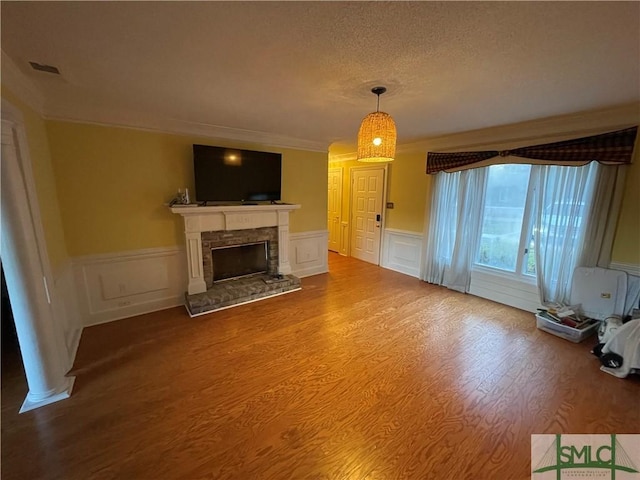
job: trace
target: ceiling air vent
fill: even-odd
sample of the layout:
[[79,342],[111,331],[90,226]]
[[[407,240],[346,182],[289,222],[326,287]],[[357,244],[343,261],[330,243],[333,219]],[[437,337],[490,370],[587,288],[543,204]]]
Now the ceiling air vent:
[[34,70],[40,71],[53,74],[60,75],[60,72],[58,68],[54,66],[44,64],[40,64],[35,62],[29,62],[29,63]]

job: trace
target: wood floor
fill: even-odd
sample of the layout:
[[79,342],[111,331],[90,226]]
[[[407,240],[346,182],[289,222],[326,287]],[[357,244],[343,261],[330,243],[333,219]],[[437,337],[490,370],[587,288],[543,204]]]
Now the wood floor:
[[420,282],[416,279],[330,253],[330,273],[303,279],[303,291],[191,319],[181,307],[89,328],[84,331],[73,374],[77,376],[72,398],[22,415],[16,414],[27,390],[19,374],[6,373],[2,384],[2,479],[355,479],[530,479],[530,434],[535,433],[636,433],[640,431],[640,382],[637,378],[620,380],[599,371],[597,359],[588,353],[594,339],[577,345],[537,330],[532,314]]

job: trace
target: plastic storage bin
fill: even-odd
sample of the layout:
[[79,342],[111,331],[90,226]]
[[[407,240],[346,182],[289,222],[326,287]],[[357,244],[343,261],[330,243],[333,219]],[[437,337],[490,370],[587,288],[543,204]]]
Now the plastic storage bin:
[[581,329],[574,328],[554,321],[545,317],[543,313],[537,313],[536,318],[537,328],[544,331],[565,339],[574,343],[578,343],[589,337],[596,332],[600,322],[594,320],[593,324]]
[[593,334],[599,326],[598,320],[603,320],[612,315],[622,316],[624,310],[625,298],[627,290],[627,276],[626,272],[595,267],[591,268],[585,267],[577,267],[573,273],[570,297],[570,305],[579,305],[581,315],[594,319],[594,323],[582,329],[577,329],[557,322],[540,311],[536,316],[537,328],[575,343],[579,343]]

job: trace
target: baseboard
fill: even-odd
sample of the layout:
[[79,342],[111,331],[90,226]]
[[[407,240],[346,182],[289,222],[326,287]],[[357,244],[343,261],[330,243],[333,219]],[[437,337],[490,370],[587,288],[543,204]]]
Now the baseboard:
[[420,268],[422,260],[422,247],[423,237],[422,233],[388,228],[384,230],[383,249],[381,263],[380,265],[384,268],[402,273],[416,278],[420,278]]
[[89,326],[182,305],[187,282],[186,277],[186,256],[184,248],[175,246],[79,257],[73,259],[73,266],[75,281],[79,294],[79,304],[84,326]]
[[320,231],[314,231],[298,233],[290,233],[290,262],[292,270],[292,274],[300,278],[311,276],[328,272],[328,231],[322,230]]

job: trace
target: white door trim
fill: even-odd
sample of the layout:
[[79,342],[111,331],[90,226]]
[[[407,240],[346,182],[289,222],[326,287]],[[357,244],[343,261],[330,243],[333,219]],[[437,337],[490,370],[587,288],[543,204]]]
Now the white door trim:
[[338,245],[337,250],[332,250],[336,252],[340,252],[341,245],[340,238],[341,234],[342,214],[343,186],[343,178],[344,174],[343,167],[336,167],[327,169],[329,174],[334,173],[339,173],[340,179],[339,191],[337,195],[338,203],[338,219],[337,223],[335,227],[338,231],[333,233],[332,226],[330,223],[327,225],[329,233],[329,240],[332,235],[337,235],[338,239]]

